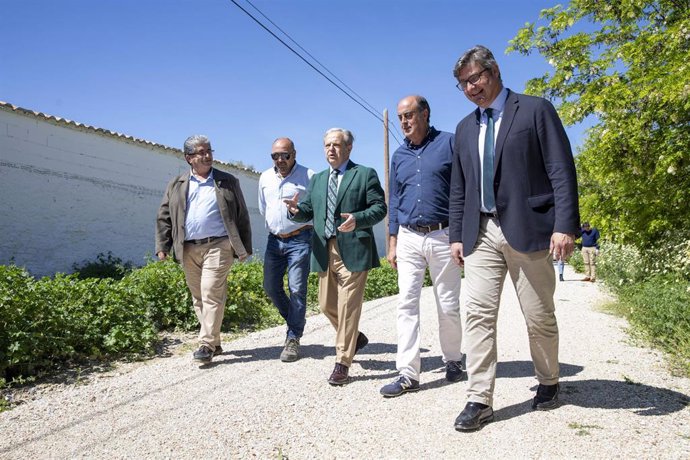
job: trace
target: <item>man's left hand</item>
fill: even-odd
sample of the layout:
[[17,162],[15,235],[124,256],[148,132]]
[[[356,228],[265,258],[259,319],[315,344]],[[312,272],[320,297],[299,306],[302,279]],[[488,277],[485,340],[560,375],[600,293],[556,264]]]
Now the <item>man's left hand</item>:
[[343,232],[350,232],[354,230],[356,226],[356,220],[353,214],[347,213],[341,213],[341,217],[346,219],[337,229],[338,231]]
[[556,232],[552,234],[550,245],[550,250],[555,260],[563,259],[564,260],[568,258],[572,255],[574,248],[574,235]]

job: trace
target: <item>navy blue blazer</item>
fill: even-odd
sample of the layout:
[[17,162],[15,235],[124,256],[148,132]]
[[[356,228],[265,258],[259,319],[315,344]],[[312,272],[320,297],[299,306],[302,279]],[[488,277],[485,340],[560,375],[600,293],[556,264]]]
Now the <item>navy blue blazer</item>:
[[[516,93],[509,90],[495,146],[494,181],[497,214],[503,234],[511,247],[520,252],[532,252],[548,249],[553,232],[576,234],[580,225],[576,172],[571,147],[563,126],[553,105],[545,99]],[[457,124],[455,138],[449,209],[449,230],[450,242],[463,242],[463,257],[471,254],[477,242],[480,218],[480,195],[481,173],[479,159],[478,139],[480,131],[480,111],[479,107]]]

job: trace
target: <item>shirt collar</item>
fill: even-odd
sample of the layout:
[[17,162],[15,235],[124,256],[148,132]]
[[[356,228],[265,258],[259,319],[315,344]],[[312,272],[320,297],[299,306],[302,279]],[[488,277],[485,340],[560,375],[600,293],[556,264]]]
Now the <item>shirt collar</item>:
[[348,159],[347,161],[342,164],[337,168],[333,168],[332,166],[329,166],[329,172],[332,172],[334,169],[337,170],[339,175],[343,175],[346,170],[350,160]]
[[190,180],[193,180],[199,183],[206,183],[213,180],[213,168],[212,168],[207,178],[203,180],[198,179],[193,173],[190,168]]
[[436,130],[434,126],[430,126],[426,135],[422,142],[418,145],[410,143],[412,142],[407,138],[405,136],[404,140],[407,147],[411,149],[417,149],[425,145],[436,137],[440,131]]
[[[506,102],[508,95],[508,89],[504,86],[501,91],[490,105],[489,108],[493,109],[493,114],[497,115],[503,112]],[[481,114],[483,115],[486,109],[481,109]]]
[[274,166],[273,169],[277,178],[281,180],[287,179],[289,177],[296,171],[298,167],[298,163],[295,162],[292,169],[289,172],[287,176],[283,176],[279,173],[278,169]]

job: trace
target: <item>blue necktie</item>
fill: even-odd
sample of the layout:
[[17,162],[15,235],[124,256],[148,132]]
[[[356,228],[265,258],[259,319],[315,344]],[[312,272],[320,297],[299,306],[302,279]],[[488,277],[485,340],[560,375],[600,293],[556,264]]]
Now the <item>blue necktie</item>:
[[325,226],[325,235],[326,239],[335,236],[335,215],[334,217],[337,195],[337,182],[338,170],[334,169],[330,174],[328,186],[327,201],[327,212]]
[[487,124],[485,132],[482,173],[483,189],[483,204],[486,210],[490,212],[495,208],[495,201],[493,184],[494,168],[494,121],[491,108],[486,108],[485,112],[487,115]]

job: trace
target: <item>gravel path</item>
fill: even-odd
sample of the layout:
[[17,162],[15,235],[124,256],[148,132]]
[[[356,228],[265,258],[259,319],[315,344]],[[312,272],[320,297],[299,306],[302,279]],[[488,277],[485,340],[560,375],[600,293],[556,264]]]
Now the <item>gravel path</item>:
[[[473,433],[457,433],[452,423],[465,404],[464,390],[466,382],[446,383],[438,343],[432,290],[424,289],[422,328],[422,391],[384,401],[378,389],[395,376],[395,297],[366,302],[360,328],[370,337],[370,345],[359,353],[351,369],[352,383],[341,388],[329,386],[326,381],[334,362],[334,333],[322,314],[309,318],[302,342],[303,359],[289,365],[278,360],[284,334],[282,326],[224,343],[225,353],[203,368],[192,362],[189,351],[135,365],[127,364],[105,374],[94,374],[87,385],[62,386],[0,415],[0,458],[335,458],[690,458],[690,379],[669,376],[661,354],[629,344],[625,321],[600,312],[597,307],[609,299],[595,284],[567,280],[556,285],[557,313],[561,332],[562,406],[551,412],[532,412],[530,402],[536,383],[529,355],[526,331],[511,284],[506,283],[499,322],[499,362],[495,398],[496,421]],[[566,279],[579,279],[567,266]]]

